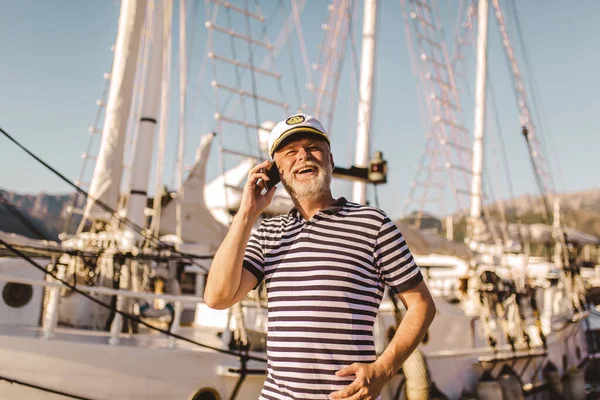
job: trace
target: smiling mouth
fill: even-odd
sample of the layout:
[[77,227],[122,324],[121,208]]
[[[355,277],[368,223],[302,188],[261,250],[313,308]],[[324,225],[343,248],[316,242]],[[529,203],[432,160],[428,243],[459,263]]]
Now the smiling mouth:
[[297,173],[294,174],[300,175],[304,174],[308,174],[316,172],[316,169],[311,167],[304,167],[306,168],[302,168],[295,172]]

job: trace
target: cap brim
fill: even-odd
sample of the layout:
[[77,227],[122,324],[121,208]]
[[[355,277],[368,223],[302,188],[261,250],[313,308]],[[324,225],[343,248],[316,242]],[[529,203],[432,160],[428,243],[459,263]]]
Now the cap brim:
[[288,139],[294,136],[304,133],[308,134],[313,135],[325,141],[330,144],[328,137],[322,132],[317,129],[311,127],[303,126],[301,127],[293,128],[287,131],[283,134],[273,143],[271,147],[270,152],[272,158],[277,149]]

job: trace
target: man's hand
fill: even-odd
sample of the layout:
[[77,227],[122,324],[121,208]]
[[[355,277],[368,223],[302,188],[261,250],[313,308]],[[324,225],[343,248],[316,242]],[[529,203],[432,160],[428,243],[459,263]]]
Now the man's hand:
[[264,211],[265,208],[270,204],[276,189],[275,185],[263,195],[262,192],[265,187],[263,181],[267,181],[271,179],[264,173],[264,169],[269,165],[270,161],[265,161],[252,168],[249,172],[247,181],[244,188],[240,206],[239,213],[250,215],[254,218]]
[[351,400],[375,400],[379,395],[381,391],[391,378],[378,364],[374,363],[368,364],[354,363],[336,372],[336,376],[342,377],[352,375],[356,377],[354,381],[344,389],[334,392],[330,394],[330,399]]

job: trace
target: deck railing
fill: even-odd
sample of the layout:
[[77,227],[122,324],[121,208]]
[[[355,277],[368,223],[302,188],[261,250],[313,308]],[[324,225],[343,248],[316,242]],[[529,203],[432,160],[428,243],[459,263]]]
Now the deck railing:
[[[181,295],[159,294],[144,292],[135,292],[127,290],[110,288],[97,286],[77,285],[77,288],[83,292],[94,294],[113,295],[125,298],[144,299],[142,300],[153,301],[158,299],[173,303],[174,307],[174,317],[171,327],[171,333],[178,333],[184,303],[189,303],[196,304],[204,301],[202,297],[187,295]],[[50,281],[46,281],[4,274],[0,274],[0,282],[9,282],[40,287],[49,288],[49,293],[47,305],[42,322],[43,339],[47,339],[52,338],[58,323],[58,310],[59,290],[69,288],[60,282],[53,279]],[[109,341],[110,345],[115,345],[119,343],[120,339],[120,329],[111,329]],[[176,340],[172,335],[169,339],[169,347],[174,349]]]

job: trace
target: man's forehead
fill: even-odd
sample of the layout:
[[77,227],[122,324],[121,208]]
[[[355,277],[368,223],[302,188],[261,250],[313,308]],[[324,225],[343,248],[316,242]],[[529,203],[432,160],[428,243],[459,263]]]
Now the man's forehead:
[[326,141],[315,136],[308,136],[302,137],[292,138],[285,142],[278,148],[276,152],[279,152],[287,149],[314,144],[326,144]]

